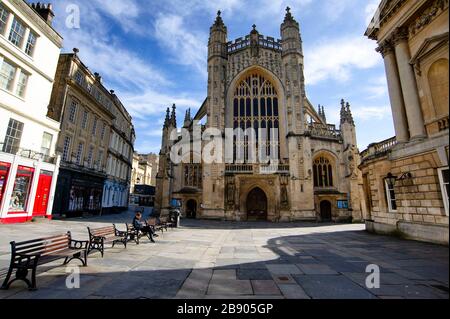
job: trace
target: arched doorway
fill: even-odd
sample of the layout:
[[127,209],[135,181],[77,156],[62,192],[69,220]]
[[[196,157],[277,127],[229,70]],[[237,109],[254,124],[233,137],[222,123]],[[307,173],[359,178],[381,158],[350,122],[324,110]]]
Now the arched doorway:
[[330,222],[332,219],[332,206],[330,202],[326,200],[325,200],[320,203],[320,210],[321,218],[322,222]]
[[188,201],[186,205],[186,217],[189,218],[194,219],[196,218],[197,208],[197,202],[194,200],[192,199]]
[[259,188],[256,188],[249,192],[247,199],[247,219],[250,221],[263,221],[267,220],[268,213],[267,210],[268,204],[267,197],[263,190]]

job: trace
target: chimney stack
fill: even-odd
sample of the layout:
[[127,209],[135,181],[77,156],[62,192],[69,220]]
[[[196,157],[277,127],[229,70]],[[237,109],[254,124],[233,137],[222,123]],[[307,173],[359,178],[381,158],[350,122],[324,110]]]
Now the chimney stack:
[[32,3],[31,6],[51,27],[52,23],[52,22],[55,15],[52,8],[52,4],[46,4],[38,2],[36,3]]

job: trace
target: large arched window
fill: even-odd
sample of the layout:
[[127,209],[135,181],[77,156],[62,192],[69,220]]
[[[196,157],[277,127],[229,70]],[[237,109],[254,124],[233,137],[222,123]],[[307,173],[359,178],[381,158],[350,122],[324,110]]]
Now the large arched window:
[[313,164],[314,186],[315,187],[332,187],[334,186],[333,181],[333,167],[331,162],[326,158],[322,156],[316,159]]
[[197,164],[185,164],[184,167],[184,173],[183,171],[184,179],[184,186],[202,188],[202,169],[201,165]]
[[[256,150],[255,159],[259,159],[262,154],[263,157],[268,156],[274,159],[280,159],[279,126],[279,99],[277,91],[272,83],[263,76],[256,74],[252,74],[243,79],[237,86],[234,94],[233,103],[233,127],[242,129],[253,128],[255,131],[255,138],[266,136],[266,140],[260,142],[256,139]],[[235,162],[239,159],[249,162],[249,146],[248,139],[246,136],[244,140],[235,139],[234,146],[234,158]],[[240,148],[240,152],[235,149]],[[273,129],[270,135],[270,129]]]

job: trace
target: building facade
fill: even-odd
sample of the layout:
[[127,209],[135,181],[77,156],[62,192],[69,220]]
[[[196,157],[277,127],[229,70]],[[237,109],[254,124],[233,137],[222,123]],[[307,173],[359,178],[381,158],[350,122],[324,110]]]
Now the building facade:
[[46,116],[59,55],[62,45],[62,38],[51,26],[54,15],[51,5],[29,4],[22,0],[5,0],[0,2],[0,223],[24,222],[36,217],[51,218],[52,206],[58,173],[59,161],[55,151],[59,130],[59,121]]
[[153,206],[155,194],[156,177],[158,170],[158,156],[152,153],[144,155],[136,153],[133,154],[133,168],[132,170],[130,203],[131,205],[148,206]]
[[132,122],[132,118],[127,111],[116,95],[111,90],[111,94],[114,101],[112,111],[115,117],[111,128],[111,134],[108,152],[107,166],[106,170],[107,176],[104,187],[102,209],[104,213],[113,212],[119,212],[127,209],[129,200],[130,188],[130,183],[132,172],[132,167],[134,150],[135,134],[134,128]]
[[362,169],[367,209],[369,213],[368,229],[375,232],[386,233],[398,233],[412,239],[448,244],[449,238],[449,169],[448,165],[449,149],[449,49],[448,0],[383,0],[366,34],[369,38],[377,41],[379,45],[378,49],[384,60],[396,137],[380,143],[375,143],[362,153]]
[[133,153],[133,164],[131,182],[131,193],[133,193],[136,185],[152,185],[152,174],[153,168],[151,163],[146,160],[143,156],[137,153]]
[[[359,161],[355,128],[349,103],[341,101],[341,119],[340,128],[326,122],[325,108],[315,109],[307,98],[305,88],[303,51],[299,23],[292,17],[289,7],[281,27],[281,40],[260,35],[255,26],[249,35],[231,42],[227,39],[227,29],[219,13],[211,29],[208,47],[208,96],[194,117],[188,110],[182,127],[191,135],[186,139],[178,133],[178,139],[170,138],[177,126],[176,107],[167,110],[163,133],[156,192],[156,208],[163,214],[167,214],[173,202],[181,202],[184,217],[244,221],[250,220],[289,221],[311,220],[316,221],[342,221],[363,219],[365,205],[361,205],[362,177],[358,169]],[[200,145],[208,151],[208,138],[194,133],[217,132],[213,138],[226,146],[226,129],[254,129],[258,137],[256,145],[249,145],[248,137],[231,139],[231,151],[213,161],[205,161],[194,145]],[[188,144],[193,151],[187,154],[182,163],[172,161],[170,152]],[[270,157],[270,161],[250,161],[249,151],[252,147],[259,158]]]
[[48,109],[48,117],[61,122],[61,131],[57,143],[57,151],[61,156],[60,170],[53,209],[55,215],[77,216],[86,212],[97,213],[101,212],[104,186],[107,178],[107,161],[109,153],[113,122],[115,118],[114,112],[115,98],[103,85],[99,73],[93,74],[82,62],[77,54],[78,50],[74,48],[74,53],[60,55],[51,99]]
[[148,165],[151,166],[152,169],[151,170],[150,181],[145,183],[152,186],[156,186],[156,177],[158,173],[159,160],[159,156],[158,155],[153,153],[148,153],[150,154],[141,155],[144,160],[147,161]]

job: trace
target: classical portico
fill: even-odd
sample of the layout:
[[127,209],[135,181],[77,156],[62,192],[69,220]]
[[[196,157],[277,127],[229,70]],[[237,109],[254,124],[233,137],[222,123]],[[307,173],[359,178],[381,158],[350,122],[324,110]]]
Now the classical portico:
[[398,28],[386,39],[382,41],[377,50],[381,53],[384,59],[387,77],[389,93],[396,133],[399,142],[402,143],[412,140],[423,139],[426,135],[418,90],[413,67],[410,63],[411,57],[408,44],[408,30],[403,28]]
[[449,119],[449,55],[448,0],[382,0],[376,14],[365,35],[379,43],[378,51],[383,55],[385,66],[396,136],[388,140],[372,144],[361,155],[365,199],[370,216],[367,222],[369,230],[384,233],[402,233],[404,237],[440,243],[448,245],[449,187],[449,145],[448,141]]

